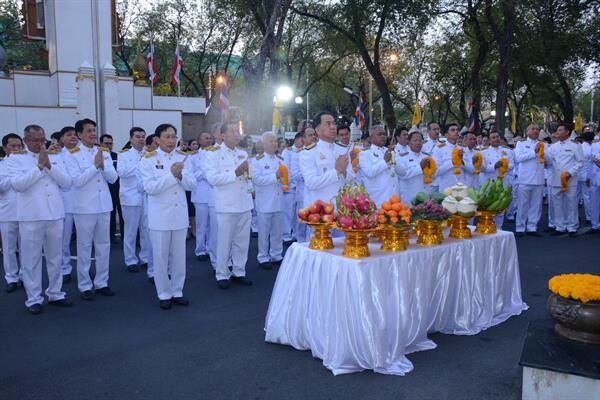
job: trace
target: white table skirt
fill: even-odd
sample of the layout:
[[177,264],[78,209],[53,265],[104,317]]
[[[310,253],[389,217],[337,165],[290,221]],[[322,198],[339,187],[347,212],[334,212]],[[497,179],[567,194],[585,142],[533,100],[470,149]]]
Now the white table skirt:
[[379,243],[370,243],[371,258],[352,259],[341,256],[344,239],[334,239],[335,249],[327,251],[310,250],[307,243],[295,243],[288,249],[278,274],[266,318],[266,342],[290,345],[299,350],[311,350],[314,357],[322,359],[324,365],[336,375],[370,369],[380,373],[402,375],[412,370],[414,365],[404,356],[412,352],[436,348],[436,344],[426,337],[429,331],[470,336],[498,324],[528,308],[522,300],[517,251],[514,237],[511,232],[500,231],[494,235],[474,235],[471,240],[446,239],[442,245],[430,247],[416,246],[413,238],[408,251],[396,253],[381,253]]

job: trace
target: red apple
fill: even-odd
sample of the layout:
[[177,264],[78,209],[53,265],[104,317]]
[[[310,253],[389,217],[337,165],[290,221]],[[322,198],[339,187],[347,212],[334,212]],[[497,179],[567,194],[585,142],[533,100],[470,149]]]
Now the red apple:
[[298,211],[298,216],[300,219],[305,221],[308,220],[308,215],[309,217],[310,212],[308,208],[303,208]]
[[318,202],[320,201],[318,200],[317,200],[310,205],[309,208],[310,213],[315,214],[315,213],[318,214],[321,212],[321,206]]
[[316,213],[313,213],[308,216],[308,221],[311,223],[319,223],[321,218],[320,214]]
[[334,218],[332,214],[326,214],[321,217],[323,222],[330,224],[334,222]]
[[331,203],[325,203],[323,206],[323,212],[326,214],[333,214],[334,208],[333,204]]

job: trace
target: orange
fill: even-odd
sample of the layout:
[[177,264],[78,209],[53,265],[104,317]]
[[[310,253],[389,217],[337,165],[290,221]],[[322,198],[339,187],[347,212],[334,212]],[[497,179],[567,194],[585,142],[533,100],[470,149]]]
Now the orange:
[[379,215],[379,223],[383,224],[384,223],[386,222],[386,219],[384,215]]
[[399,211],[403,209],[403,207],[401,203],[397,202],[393,203],[392,204],[392,209],[395,211]]
[[388,215],[391,217],[397,217],[398,215],[398,213],[396,211],[392,210],[391,210],[387,212],[387,216]]
[[387,201],[382,203],[382,208],[385,210],[391,210],[392,208],[392,206],[389,201],[388,203]]
[[390,221],[394,224],[396,224],[398,222],[398,218],[394,217],[390,218]]
[[399,203],[401,200],[399,196],[397,195],[392,195],[390,199],[390,202],[393,203]]
[[385,212],[386,211],[382,208],[381,207],[378,211],[378,215],[383,215]]

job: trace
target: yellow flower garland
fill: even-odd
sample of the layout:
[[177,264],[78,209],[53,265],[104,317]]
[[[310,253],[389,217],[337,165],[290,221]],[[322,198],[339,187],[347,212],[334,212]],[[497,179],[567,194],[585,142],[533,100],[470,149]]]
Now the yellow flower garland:
[[460,168],[462,165],[462,157],[461,150],[459,147],[455,147],[452,152],[452,162],[454,169],[453,174],[457,175],[461,173]]
[[545,153],[544,141],[540,141],[540,146],[537,153],[538,161],[539,163],[543,164],[545,163],[544,159]]
[[600,276],[589,274],[563,274],[552,277],[548,282],[548,287],[550,291],[562,297],[581,301],[582,303],[586,303],[590,301],[600,301]]
[[478,175],[480,174],[483,163],[483,157],[481,153],[480,152],[476,152],[473,156],[474,175]]
[[437,166],[435,160],[431,157],[426,157],[426,160],[430,161],[429,162],[429,166],[424,168],[422,168],[424,177],[423,180],[425,184],[430,184],[434,181],[433,180],[432,178],[435,173],[437,169]]
[[509,161],[507,158],[503,157],[498,160],[502,163],[501,164],[498,169],[498,176],[501,178],[503,178],[508,170],[509,168]]

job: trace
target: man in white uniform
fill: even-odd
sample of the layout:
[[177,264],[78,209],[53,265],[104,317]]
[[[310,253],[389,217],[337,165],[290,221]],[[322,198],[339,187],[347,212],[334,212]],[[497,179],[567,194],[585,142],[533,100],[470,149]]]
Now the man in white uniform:
[[22,279],[22,271],[20,270],[17,255],[17,247],[19,234],[17,212],[17,194],[12,187],[7,165],[8,159],[12,153],[17,154],[21,154],[23,147],[22,139],[15,133],[9,133],[2,138],[2,146],[6,154],[6,158],[0,160],[0,233],[2,241],[2,252],[3,266],[5,274],[5,279],[7,283],[5,290],[8,293],[14,292]]
[[371,142],[370,148],[359,153],[359,167],[364,179],[364,185],[371,198],[380,209],[382,203],[389,200],[392,195],[399,193],[397,176],[399,173],[400,164],[397,164],[395,158],[395,150],[385,147],[386,141],[386,133],[384,127],[380,126],[373,126],[370,132]]
[[299,160],[301,152],[316,141],[315,130],[307,126],[302,133],[302,147],[294,151],[291,158],[290,180],[294,182],[296,187],[295,201],[296,205],[295,214],[295,226],[297,234],[296,237],[299,243],[307,242],[309,238],[306,224],[300,222],[297,216],[297,214],[300,209],[305,207],[304,200],[304,191],[305,189],[304,180],[301,173]]
[[283,243],[283,200],[284,196],[279,180],[281,176],[279,165],[284,163],[284,159],[276,154],[277,144],[277,138],[273,133],[267,132],[262,135],[262,140],[265,152],[254,159],[251,163],[252,178],[256,195],[255,199],[258,227],[258,252],[257,257],[260,268],[269,269],[280,264],[282,259]]
[[196,213],[196,239],[195,254],[198,260],[202,262],[209,260],[208,250],[209,242],[209,209],[208,202],[211,189],[205,177],[205,169],[203,164],[203,160],[206,156],[208,147],[210,147],[211,137],[208,132],[204,132],[199,135],[197,139],[199,146],[198,152],[190,156],[191,165],[197,184],[191,195],[191,200],[195,207]]
[[600,142],[596,141],[591,145],[590,157],[590,161],[587,167],[587,174],[590,186],[589,188],[590,200],[590,214],[592,227],[586,234],[600,234]]
[[434,182],[437,185],[439,192],[458,183],[464,183],[464,177],[462,175],[462,168],[459,169],[461,174],[454,174],[454,167],[452,161],[452,155],[455,147],[460,149],[460,158],[463,159],[463,148],[458,145],[459,131],[458,124],[452,123],[447,126],[445,134],[446,142],[438,144],[433,151],[433,156],[437,165],[437,169]]
[[[73,189],[72,185],[67,188],[60,188],[65,212],[63,232],[62,263],[63,284],[69,283],[71,280],[72,267],[71,260],[71,238],[73,231],[74,224],[73,211]],[[65,170],[68,171],[68,163],[71,156],[70,150],[76,148],[78,142],[78,138],[74,127],[70,126],[66,126],[61,129],[59,142],[62,147],[60,152],[64,165]]]
[[401,153],[397,161],[400,167],[398,172],[399,180],[400,196],[403,203],[410,203],[417,193],[426,191],[426,185],[423,180],[423,170],[427,165],[427,155],[421,152],[423,141],[422,133],[415,131],[409,134],[409,151],[405,153]]
[[[73,210],[74,220],[77,232],[77,266],[78,286],[81,298],[88,301],[94,299],[93,287],[96,293],[105,296],[113,296],[114,292],[108,287],[109,271],[110,239],[110,212],[113,208],[108,183],[114,183],[118,177],[109,152],[95,145],[96,139],[96,123],[89,119],[78,120],[74,127],[80,139],[80,145],[70,150],[71,156],[67,161],[68,172],[73,182]],[[95,268],[96,272],[93,283],[90,274],[92,243],[95,251]]]
[[170,309],[172,303],[185,306],[189,305],[189,300],[183,296],[183,289],[186,273],[186,237],[189,221],[185,191],[194,189],[196,183],[187,154],[179,150],[175,150],[177,146],[177,135],[175,127],[169,124],[161,124],[155,129],[155,134],[158,139],[159,147],[156,151],[146,153],[139,167],[143,187],[148,196],[149,234],[152,245],[154,269],[154,280],[161,309]]
[[336,136],[335,118],[328,112],[320,112],[314,118],[313,125],[319,139],[317,143],[308,147],[300,153],[300,168],[305,185],[304,198],[304,205],[307,206],[319,199],[328,202],[335,202],[335,197],[342,186],[354,179],[355,175],[351,167],[350,158],[348,154],[348,149],[340,144],[334,143]]
[[521,238],[525,233],[530,236],[539,237],[542,235],[537,232],[537,226],[541,216],[543,200],[544,180],[544,169],[545,162],[541,163],[537,153],[543,144],[538,140],[540,131],[539,127],[533,123],[527,127],[527,139],[523,141],[518,141],[515,151],[515,161],[518,162],[518,172],[519,182],[517,199],[518,203],[516,221],[516,236]]
[[[215,204],[215,194],[214,187],[207,179],[209,191],[208,194],[209,231],[208,246],[208,253],[211,263],[212,268],[216,271],[217,265],[217,245],[218,227],[217,214]],[[215,141],[214,145],[208,147],[206,150],[210,152],[219,150],[223,142],[221,131],[222,123],[218,123],[212,126],[212,135]],[[202,166],[206,175],[207,167],[206,163],[210,153],[208,153],[202,160]]]
[[591,162],[591,147],[594,139],[594,135],[590,127],[586,127],[581,135],[582,141],[582,150],[584,157],[584,165],[578,179],[578,203],[583,204],[584,210],[584,217],[586,221],[591,222],[590,204],[589,181],[587,174],[589,169],[588,167]]
[[[578,175],[583,167],[584,159],[581,145],[569,139],[570,131],[566,124],[559,124],[557,128],[556,137],[558,140],[550,146],[548,154],[548,167],[552,169],[552,179],[550,183],[556,229],[551,235],[556,236],[567,234],[571,237],[575,237],[579,223],[578,213],[577,190]],[[568,179],[567,191],[562,193],[561,186],[561,173],[567,173]]]
[[475,174],[475,168],[473,162],[473,158],[476,153],[480,153],[480,150],[476,147],[477,141],[475,134],[471,132],[467,132],[464,137],[463,142],[464,146],[462,147],[463,153],[463,163],[461,181],[467,186],[478,190],[481,185],[480,180],[481,170],[479,174]]
[[[504,188],[505,187],[512,184],[512,178],[514,166],[514,153],[508,148],[501,146],[501,137],[497,131],[492,131],[489,136],[490,146],[486,148],[482,151],[483,159],[483,169],[485,172],[485,180],[490,179],[494,179],[499,176],[498,169],[501,165],[500,160],[502,158],[507,158],[509,167],[502,180]],[[501,228],[504,221],[504,212],[496,216],[494,220],[496,225]]]
[[8,160],[8,169],[12,185],[17,194],[17,217],[19,221],[19,229],[21,248],[20,254],[23,271],[23,281],[27,296],[26,306],[31,314],[39,314],[42,310],[42,251],[46,259],[46,267],[48,278],[48,287],[45,292],[51,305],[70,307],[73,303],[65,299],[65,294],[62,290],[62,277],[61,273],[64,212],[59,186],[68,187],[71,183],[71,179],[65,171],[62,159],[57,149],[49,154],[45,147],[45,137],[43,129],[36,125],[29,125],[24,132],[24,141],[27,148],[19,154],[12,154]]
[[[421,148],[421,152],[427,156],[433,157],[435,148],[442,143],[439,139],[440,127],[438,123],[434,122],[429,122],[427,125],[427,138],[425,138]],[[436,192],[440,189],[436,173],[433,178],[433,182],[427,186],[428,192]]]
[[410,132],[404,127],[401,127],[396,129],[394,136],[396,142],[395,147],[396,155],[408,152],[410,149],[408,143],[408,136]]
[[[295,183],[291,179],[288,184],[288,190],[284,191],[282,196],[283,228],[283,239],[286,243],[290,243],[297,238],[295,227],[296,227],[296,206],[295,202],[296,194],[295,195],[296,189]],[[291,160],[292,156],[298,147],[302,147],[302,140],[300,136],[296,135],[294,139],[294,145],[287,147],[280,153],[288,170],[288,176],[291,169]],[[257,212],[259,207],[255,207]],[[256,198],[254,202],[258,201]]]
[[[218,287],[222,289],[228,289],[231,281],[244,286],[249,286],[253,283],[246,277],[246,266],[250,237],[251,211],[253,207],[251,173],[248,162],[248,156],[247,152],[237,147],[240,140],[240,135],[236,124],[224,124],[221,128],[223,143],[218,150],[210,152],[206,158],[206,177],[209,183],[214,186],[215,200],[215,207],[217,215],[217,229],[216,276]],[[231,257],[232,271],[228,267],[228,262]]]
[[[140,161],[144,153],[145,138],[146,134],[142,128],[138,127],[131,127],[129,134],[131,147],[118,154],[117,165],[117,172],[120,179],[119,196],[124,222],[123,250],[124,256],[124,261],[128,271],[134,273],[139,272],[140,268],[137,264],[141,261],[142,265],[147,268],[150,255],[150,248],[149,243],[148,230],[143,217],[143,195],[139,190],[138,173],[137,173]],[[140,235],[140,248],[139,259],[136,253],[136,245],[138,231]]]

